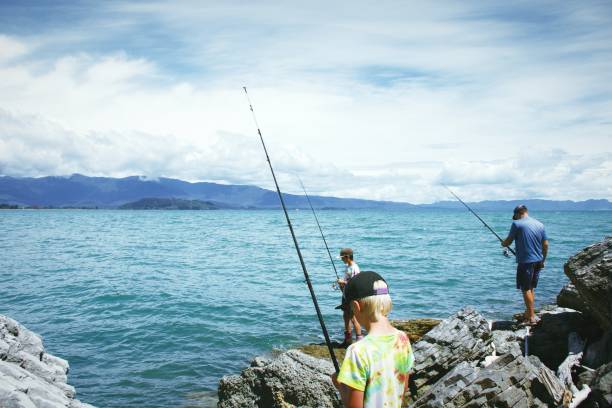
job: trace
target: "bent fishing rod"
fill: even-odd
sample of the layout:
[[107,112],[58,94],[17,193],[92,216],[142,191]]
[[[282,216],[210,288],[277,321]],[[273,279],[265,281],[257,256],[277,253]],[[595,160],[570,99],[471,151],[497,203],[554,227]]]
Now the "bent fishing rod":
[[325,237],[321,227],[316,213],[312,204],[309,196],[300,177],[298,175],[298,179],[306,197],[320,232],[323,241],[333,268],[337,279],[340,279],[334,262]]
[[[503,242],[503,240],[485,221],[475,212],[459,197],[447,186],[443,184],[442,185],[461,203],[475,216],[482,222],[484,226],[490,230],[497,238],[500,242]],[[515,256],[516,256],[516,254],[514,250],[510,247],[505,247]]]
[[305,278],[317,315],[333,365],[337,374],[339,371],[339,365],[333,350],[329,336],[314,291],[313,287],[308,274],[302,254],[300,250],[286,206],[271,163],[265,143],[246,87],[243,87],[252,115],[267,160],[285,216],[299,259]]

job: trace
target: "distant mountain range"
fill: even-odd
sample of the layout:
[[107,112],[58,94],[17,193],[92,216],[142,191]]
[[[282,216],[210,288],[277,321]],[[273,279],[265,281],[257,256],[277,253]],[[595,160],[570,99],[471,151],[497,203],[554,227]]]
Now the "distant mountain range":
[[[120,208],[143,209],[154,208],[183,209],[190,206],[205,209],[229,208],[238,209],[270,209],[280,207],[277,192],[253,186],[241,185],[227,185],[205,182],[192,183],[170,178],[149,179],[136,176],[123,178],[91,177],[75,174],[70,176],[62,177],[53,176],[37,178],[0,176],[0,205],[17,205],[21,207],[86,208]],[[457,201],[444,201],[431,204],[415,205],[408,203],[319,196],[310,196],[313,206],[318,209],[381,209],[398,210],[431,209],[453,210],[465,208]],[[518,204],[524,204],[531,210],[574,211],[587,211],[612,210],[612,203],[604,199],[575,202],[531,199],[533,200],[487,201],[469,204],[476,210],[499,210],[508,211]],[[308,208],[308,202],[303,195],[282,194],[289,208]]]
[[[262,209],[279,208],[280,202],[276,192],[253,186],[241,185],[227,185],[205,182],[192,183],[170,178],[148,179],[136,176],[123,178],[91,177],[76,174],[71,176],[63,177],[54,176],[35,178],[0,177],[0,203],[42,207],[103,208],[117,208],[125,204],[137,201],[144,198],[153,199],[171,198],[185,200],[197,200],[214,203],[217,207],[243,209]],[[345,209],[407,209],[416,207],[407,203],[315,196],[310,196],[314,208]],[[305,197],[300,195],[283,194],[286,204],[291,208],[308,208],[308,203]]]

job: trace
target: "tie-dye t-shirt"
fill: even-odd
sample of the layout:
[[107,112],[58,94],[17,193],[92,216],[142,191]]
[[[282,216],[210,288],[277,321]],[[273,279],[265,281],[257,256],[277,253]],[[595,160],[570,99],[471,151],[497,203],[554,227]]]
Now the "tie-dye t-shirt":
[[395,334],[379,335],[368,335],[363,339],[353,344],[348,348],[338,376],[338,381],[360,391],[364,391],[364,407],[401,407],[407,375],[414,362],[414,358],[408,337],[405,333],[398,330]]

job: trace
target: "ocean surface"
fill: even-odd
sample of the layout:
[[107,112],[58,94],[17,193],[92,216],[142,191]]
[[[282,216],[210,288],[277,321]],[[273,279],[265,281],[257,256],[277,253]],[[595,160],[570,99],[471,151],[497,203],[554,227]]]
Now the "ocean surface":
[[[68,359],[71,365],[69,380],[76,387],[78,399],[102,407],[178,407],[214,405],[218,380],[224,375],[238,373],[255,356],[323,339],[294,247],[281,211],[200,211],[0,210],[0,311],[42,335],[48,352]],[[420,210],[396,212],[374,211],[319,211],[319,218],[333,252],[346,245],[355,249],[355,259],[363,270],[376,270],[388,280],[394,304],[391,318],[445,317],[470,304],[491,319],[504,319],[523,309],[520,293],[514,287],[515,260],[503,257],[498,241],[467,211]],[[550,240],[550,255],[536,294],[536,305],[553,302],[560,288],[568,281],[561,270],[567,258],[584,247],[612,233],[612,212],[541,212],[530,214],[545,223]],[[340,294],[331,287],[335,277],[311,212],[303,210],[290,213],[331,336],[339,340],[342,336],[342,316],[333,308],[340,303]],[[511,222],[509,213],[481,212],[481,216],[504,238]]]

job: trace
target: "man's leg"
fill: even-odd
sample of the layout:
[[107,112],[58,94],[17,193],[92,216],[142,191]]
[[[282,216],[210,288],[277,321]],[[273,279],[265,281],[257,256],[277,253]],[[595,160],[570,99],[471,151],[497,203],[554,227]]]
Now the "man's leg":
[[526,307],[525,314],[525,320],[529,322],[535,319],[534,306],[534,293],[533,289],[529,289],[531,290],[523,290],[523,294],[524,302]]

